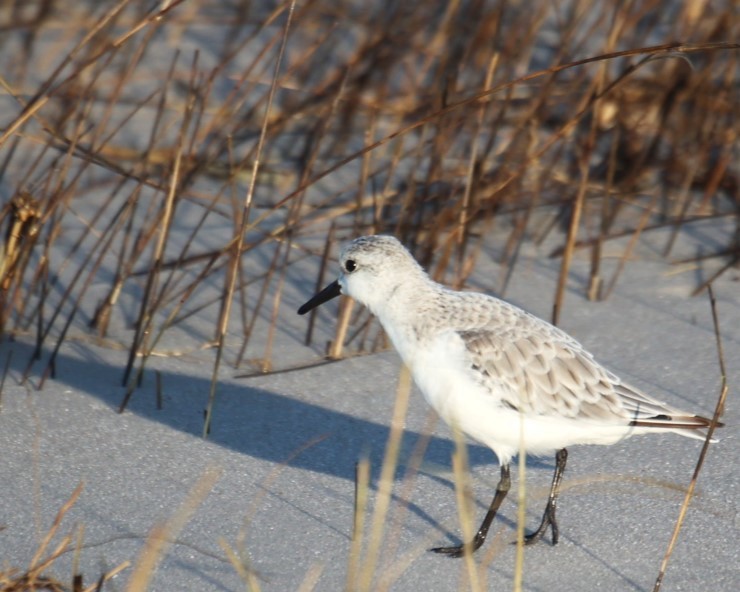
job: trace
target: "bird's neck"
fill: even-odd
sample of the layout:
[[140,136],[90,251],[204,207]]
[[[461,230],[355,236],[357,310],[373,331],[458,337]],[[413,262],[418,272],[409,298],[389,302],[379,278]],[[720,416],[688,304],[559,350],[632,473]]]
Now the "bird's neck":
[[412,290],[405,286],[399,287],[375,313],[393,344],[407,365],[410,364],[413,353],[417,348],[420,342],[427,338],[434,327],[434,321],[438,319],[440,308],[440,302],[444,297],[444,293],[440,286],[431,284],[420,286],[416,285]]

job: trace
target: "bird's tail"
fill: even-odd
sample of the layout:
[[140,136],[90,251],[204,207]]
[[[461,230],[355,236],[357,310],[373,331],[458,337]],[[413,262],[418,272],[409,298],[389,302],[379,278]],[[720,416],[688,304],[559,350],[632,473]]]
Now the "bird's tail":
[[[684,436],[705,441],[709,429],[714,420],[699,416],[693,416],[683,415],[681,416],[661,414],[660,415],[632,420],[630,426],[659,430],[669,430]],[[718,421],[714,427],[724,427],[723,423]],[[717,439],[712,438],[711,442],[717,442]]]

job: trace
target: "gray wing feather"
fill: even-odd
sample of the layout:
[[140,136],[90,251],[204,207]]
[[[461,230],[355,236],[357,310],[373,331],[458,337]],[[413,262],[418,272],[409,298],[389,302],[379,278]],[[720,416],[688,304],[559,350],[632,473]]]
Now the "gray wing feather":
[[556,328],[544,323],[533,331],[519,325],[515,331],[508,328],[498,331],[490,326],[484,329],[458,332],[466,347],[473,370],[478,373],[480,384],[486,386],[506,406],[526,413],[619,422],[639,420],[665,415],[686,414],[670,408],[635,389],[624,384],[613,374],[601,366],[574,340]]

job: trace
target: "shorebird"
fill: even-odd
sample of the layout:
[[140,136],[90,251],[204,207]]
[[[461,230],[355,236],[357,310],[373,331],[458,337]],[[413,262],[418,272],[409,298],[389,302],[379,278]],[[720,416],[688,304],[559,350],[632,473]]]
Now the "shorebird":
[[[526,545],[535,543],[551,528],[553,545],[559,537],[556,509],[561,480],[566,466],[568,447],[579,444],[613,444],[636,434],[671,432],[703,440],[712,420],[669,406],[622,382],[617,376],[595,361],[593,356],[564,331],[507,302],[485,294],[452,290],[432,280],[403,245],[391,236],[374,235],[357,238],[341,251],[339,277],[298,309],[300,315],[343,293],[367,307],[379,320],[428,403],[450,425],[491,448],[499,460],[501,476],[487,514],[470,544],[473,550],[480,548],[510,487],[510,461],[519,451],[521,442],[527,454],[540,455],[555,453],[555,472],[540,526],[525,538]],[[462,556],[466,545],[435,547],[432,551],[456,557]]]

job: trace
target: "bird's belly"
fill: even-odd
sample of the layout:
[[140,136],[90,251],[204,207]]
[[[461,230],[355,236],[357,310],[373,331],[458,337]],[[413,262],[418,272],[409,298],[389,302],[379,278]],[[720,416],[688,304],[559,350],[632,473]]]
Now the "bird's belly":
[[442,353],[431,349],[416,356],[411,367],[412,374],[416,383],[426,400],[445,422],[452,427],[459,429],[467,435],[495,449],[491,440],[506,436],[512,413],[501,404],[500,398],[482,386],[465,363],[456,356],[454,348],[445,348]]
[[501,395],[497,395],[497,388],[505,388],[504,384],[496,386],[496,379],[492,376],[492,385],[485,387],[476,380],[476,376],[463,363],[456,363],[453,356],[444,360],[434,355],[422,356],[415,358],[412,370],[414,379],[427,401],[447,424],[492,449],[502,463],[506,463],[521,450],[533,455],[544,455],[574,444],[611,444],[633,433],[627,425],[600,425],[587,421],[551,415],[524,414],[503,404]]

